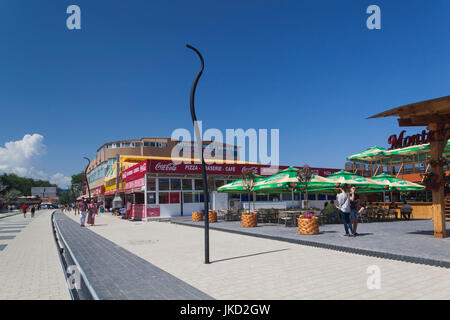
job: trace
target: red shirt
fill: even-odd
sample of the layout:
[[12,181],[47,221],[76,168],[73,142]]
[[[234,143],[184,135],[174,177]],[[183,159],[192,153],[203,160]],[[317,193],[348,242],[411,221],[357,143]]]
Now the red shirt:
[[27,210],[27,206],[25,205],[22,206],[23,213],[25,213]]

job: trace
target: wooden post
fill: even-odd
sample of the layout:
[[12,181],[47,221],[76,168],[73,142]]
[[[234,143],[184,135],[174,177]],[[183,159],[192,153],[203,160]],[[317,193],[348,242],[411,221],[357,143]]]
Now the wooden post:
[[[440,185],[439,190],[432,190],[432,215],[434,223],[434,237],[441,238],[446,238],[446,228],[444,206],[444,187]],[[442,155],[446,142],[446,140],[438,134],[439,130],[443,126],[432,122],[428,127],[428,129],[435,132],[435,136],[430,143],[430,161],[435,161],[439,159]],[[443,176],[443,168],[441,164],[437,166],[431,166],[431,171],[439,177],[441,180]]]

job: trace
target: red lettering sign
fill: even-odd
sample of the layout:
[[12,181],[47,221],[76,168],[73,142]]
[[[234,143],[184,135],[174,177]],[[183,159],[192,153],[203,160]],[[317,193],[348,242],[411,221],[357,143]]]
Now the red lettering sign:
[[428,143],[433,139],[434,135],[434,131],[428,131],[422,130],[422,133],[404,137],[406,130],[402,130],[398,137],[394,134],[388,138],[388,144],[390,144],[389,150],[408,147],[409,146],[424,144]]

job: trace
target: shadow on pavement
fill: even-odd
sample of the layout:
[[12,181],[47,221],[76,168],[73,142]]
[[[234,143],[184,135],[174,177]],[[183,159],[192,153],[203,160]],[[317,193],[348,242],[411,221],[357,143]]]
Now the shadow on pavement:
[[287,248],[286,249],[282,249],[269,251],[256,253],[247,255],[240,256],[229,258],[222,259],[213,261],[210,263],[215,263],[220,262],[237,259],[249,257],[259,255],[278,252],[289,250],[291,249]]

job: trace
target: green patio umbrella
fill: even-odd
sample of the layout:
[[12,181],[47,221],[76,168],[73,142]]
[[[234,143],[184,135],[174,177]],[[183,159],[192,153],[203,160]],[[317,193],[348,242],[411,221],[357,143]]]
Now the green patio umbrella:
[[[243,179],[239,179],[234,181],[230,183],[217,188],[217,191],[220,192],[239,193],[247,192],[249,191],[243,183]],[[257,175],[256,176],[255,183],[265,179],[264,177]]]
[[422,152],[426,152],[430,150],[429,144],[423,144],[419,145],[415,145],[403,148],[396,149],[392,150],[389,150],[387,153],[388,156],[405,155],[417,154]]
[[[297,176],[298,168],[290,167],[289,168],[282,170],[276,174],[260,181],[255,184],[252,191],[265,192],[280,192],[280,193],[292,191],[302,191],[306,190],[305,184],[298,181]],[[333,182],[328,180],[328,179],[315,174],[313,174],[310,181],[308,183],[308,189],[318,188],[333,187]]]
[[336,172],[327,177],[328,180],[334,182],[335,184],[334,188],[337,188],[345,184],[350,185],[355,185],[359,192],[365,191],[372,192],[382,192],[388,190],[388,186],[381,182],[357,175],[346,171],[343,170]]
[[378,175],[371,178],[372,180],[377,181],[389,186],[389,191],[393,192],[400,191],[420,191],[426,188],[425,187],[425,186],[407,181],[399,178],[397,178],[394,176],[383,173],[383,174]]
[[362,160],[369,161],[378,159],[384,157],[388,151],[387,149],[381,147],[375,146],[374,146],[354,155],[347,157],[347,160],[352,161],[358,160]]

